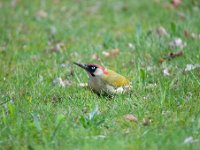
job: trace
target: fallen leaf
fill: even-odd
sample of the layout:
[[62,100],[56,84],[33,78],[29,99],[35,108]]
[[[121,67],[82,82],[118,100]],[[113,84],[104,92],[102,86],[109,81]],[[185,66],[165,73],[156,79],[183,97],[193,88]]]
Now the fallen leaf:
[[143,125],[146,126],[150,125],[150,124],[152,121],[150,117],[146,118],[144,118],[143,121]]
[[169,35],[165,28],[161,26],[159,27],[155,30],[155,31],[157,35],[162,36],[169,36]]
[[138,122],[137,116],[136,118],[135,116],[131,114],[127,114],[123,116],[126,120],[133,122]]
[[99,60],[99,58],[98,54],[94,53],[96,54],[92,54],[91,59],[94,60]]
[[64,80],[60,77],[58,77],[54,79],[53,82],[54,85],[60,85],[58,86],[64,87],[72,85],[72,81],[70,80]]
[[110,55],[110,53],[105,51],[102,52],[102,53],[105,57],[109,57]]
[[106,57],[117,57],[115,56],[119,55],[120,51],[118,48],[114,48],[116,49],[113,49],[109,51],[103,51],[102,54]]
[[186,47],[187,44],[184,42],[183,42],[181,38],[175,38],[174,40],[169,43],[169,47],[172,49],[174,49],[178,48],[183,49],[185,47]]
[[180,51],[176,52],[172,52],[168,54],[168,59],[170,59],[181,56],[184,54],[183,51]]
[[182,2],[182,0],[172,0],[171,2],[174,7],[178,7]]
[[163,75],[166,76],[170,76],[171,74],[170,75],[170,70],[167,68],[166,67],[163,71]]
[[47,12],[43,10],[39,10],[38,12],[37,10],[36,17],[41,18],[46,18],[48,16]]
[[190,32],[188,30],[184,30],[184,35],[186,38],[190,38],[191,36]]
[[162,63],[167,60],[163,58],[159,58],[159,63]]
[[184,54],[183,51],[179,51],[177,52],[172,52],[168,54],[169,55],[162,57],[164,58],[159,58],[159,62],[162,63],[165,61],[170,60],[177,57],[182,56]]

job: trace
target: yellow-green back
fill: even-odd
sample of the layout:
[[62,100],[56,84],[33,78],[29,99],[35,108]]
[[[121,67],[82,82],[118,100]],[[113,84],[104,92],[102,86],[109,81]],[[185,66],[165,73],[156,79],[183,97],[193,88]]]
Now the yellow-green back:
[[111,70],[106,70],[108,71],[108,75],[104,75],[103,78],[106,83],[107,84],[108,84],[115,87],[120,87],[128,85],[129,83],[128,79],[127,79],[123,76]]

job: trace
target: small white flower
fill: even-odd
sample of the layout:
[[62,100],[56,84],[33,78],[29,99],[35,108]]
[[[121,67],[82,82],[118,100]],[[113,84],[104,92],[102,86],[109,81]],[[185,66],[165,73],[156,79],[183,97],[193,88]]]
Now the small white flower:
[[185,71],[189,71],[193,70],[197,68],[200,68],[200,64],[193,64],[195,65],[191,64],[187,64],[185,70]]
[[131,44],[133,43],[128,43],[128,47],[131,49],[135,50],[135,45]]
[[185,137],[184,144],[190,144],[196,142],[198,142],[198,139],[194,139],[192,136],[190,136],[186,138]]
[[181,38],[175,38],[174,40],[169,43],[170,48],[174,49],[177,48],[184,49],[182,48],[186,47],[187,44],[184,42],[183,42]]
[[163,75],[166,76],[170,76],[170,72],[168,68],[165,68],[163,71]]

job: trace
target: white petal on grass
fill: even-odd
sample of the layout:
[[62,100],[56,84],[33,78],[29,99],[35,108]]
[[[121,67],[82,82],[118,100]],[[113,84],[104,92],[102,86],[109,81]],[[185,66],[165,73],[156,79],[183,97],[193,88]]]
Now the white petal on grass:
[[109,51],[103,51],[102,54],[106,57],[117,57],[115,56],[119,55],[120,51],[118,48],[115,48]]
[[131,49],[135,50],[135,45],[131,43],[128,43],[128,47]]
[[89,113],[88,119],[91,120],[95,117],[94,116],[98,114],[99,113],[99,109],[98,105],[96,105],[92,112]]
[[189,71],[193,70],[197,68],[200,68],[200,64],[193,64],[195,65],[191,64],[187,64],[185,70],[186,72]]
[[163,75],[166,76],[170,76],[170,72],[168,68],[165,68],[163,71]]
[[102,53],[105,57],[109,57],[110,55],[110,53],[106,51],[103,51]]
[[154,66],[147,66],[147,71],[153,70],[157,68]]
[[191,136],[188,137],[186,137],[184,141],[184,144],[189,144],[200,141],[197,139],[195,139]]
[[88,85],[88,83],[79,83],[79,86],[82,87],[87,87]]
[[56,34],[57,32],[57,28],[55,26],[51,26],[50,29],[51,34]]
[[108,136],[102,135],[98,135],[94,136],[87,136],[83,138],[90,139],[91,139],[91,138],[96,140],[100,139],[104,139]]
[[183,42],[181,38],[175,38],[174,40],[169,43],[170,48],[175,49],[176,48],[180,48],[181,49],[185,48],[187,44],[184,42]]
[[94,139],[103,139],[107,137],[104,135],[96,135],[98,136],[93,136]]
[[44,77],[41,75],[39,75],[39,78],[37,82],[40,83],[42,83],[44,81]]

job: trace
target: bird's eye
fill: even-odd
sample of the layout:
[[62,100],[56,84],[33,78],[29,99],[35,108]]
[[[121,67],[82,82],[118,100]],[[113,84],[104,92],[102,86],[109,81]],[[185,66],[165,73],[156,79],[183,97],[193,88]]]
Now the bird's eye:
[[93,70],[95,70],[97,68],[93,66],[93,67],[90,68]]

